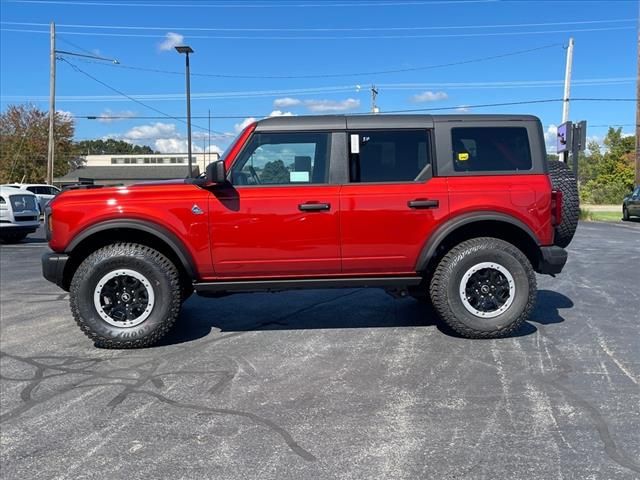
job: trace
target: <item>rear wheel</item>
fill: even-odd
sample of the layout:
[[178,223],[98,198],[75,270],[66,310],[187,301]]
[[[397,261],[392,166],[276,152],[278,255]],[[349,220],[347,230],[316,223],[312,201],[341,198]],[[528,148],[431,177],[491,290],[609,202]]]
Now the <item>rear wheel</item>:
[[554,160],[550,160],[548,164],[549,175],[552,183],[553,189],[562,193],[562,216],[561,223],[555,227],[554,243],[563,248],[567,247],[570,243],[574,235],[577,228],[580,211],[579,204],[579,195],[576,177],[564,162]]
[[102,248],[89,255],[78,268],[71,283],[70,292],[71,310],[76,321],[86,335],[93,340],[96,346],[106,348],[131,348],[151,346],[168,332],[177,318],[181,303],[181,288],[179,274],[174,264],[159,252],[143,245],[128,243],[117,243]]
[[514,245],[496,238],[484,237],[463,242],[450,250],[439,263],[433,276],[430,288],[431,299],[436,310],[442,319],[456,332],[468,338],[495,338],[508,335],[516,331],[528,318],[535,302],[536,290],[536,281],[535,274],[527,257]]

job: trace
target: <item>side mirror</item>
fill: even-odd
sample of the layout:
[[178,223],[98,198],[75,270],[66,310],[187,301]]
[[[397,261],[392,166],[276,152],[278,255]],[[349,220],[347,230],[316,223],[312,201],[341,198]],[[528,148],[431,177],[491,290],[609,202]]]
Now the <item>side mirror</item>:
[[206,177],[207,183],[212,184],[220,184],[226,182],[226,170],[225,165],[223,160],[219,160],[209,164],[206,168]]

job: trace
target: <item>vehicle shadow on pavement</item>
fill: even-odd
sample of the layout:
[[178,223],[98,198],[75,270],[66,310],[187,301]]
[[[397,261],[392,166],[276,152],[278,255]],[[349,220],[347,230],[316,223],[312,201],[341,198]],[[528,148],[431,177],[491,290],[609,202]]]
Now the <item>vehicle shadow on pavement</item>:
[[[278,298],[278,294],[247,294],[215,299],[205,299],[194,296],[186,304],[175,327],[159,344],[163,346],[189,342],[208,336],[214,328],[223,332],[243,332],[267,330],[357,329],[362,328],[435,327],[443,334],[457,338],[463,338],[440,320],[431,305],[408,298],[399,300],[387,299],[380,292],[362,290],[352,290],[345,294],[320,301],[309,302],[289,309],[291,296]],[[571,299],[555,291],[539,290],[537,303],[529,321],[510,337],[520,337],[530,335],[537,331],[534,323],[546,325],[564,322],[559,310],[574,307]],[[231,302],[219,310],[212,308],[211,302]],[[348,303],[346,297],[361,296]],[[368,297],[375,301],[368,301]]]

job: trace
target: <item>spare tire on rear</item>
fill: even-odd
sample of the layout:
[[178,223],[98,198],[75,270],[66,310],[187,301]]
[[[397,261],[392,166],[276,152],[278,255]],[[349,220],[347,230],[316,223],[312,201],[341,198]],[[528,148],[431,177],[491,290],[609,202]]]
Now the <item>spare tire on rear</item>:
[[579,197],[577,181],[575,176],[565,163],[557,160],[550,160],[548,163],[548,169],[553,189],[562,193],[562,216],[560,224],[555,227],[554,244],[563,248],[567,247],[570,243],[576,231],[579,217]]

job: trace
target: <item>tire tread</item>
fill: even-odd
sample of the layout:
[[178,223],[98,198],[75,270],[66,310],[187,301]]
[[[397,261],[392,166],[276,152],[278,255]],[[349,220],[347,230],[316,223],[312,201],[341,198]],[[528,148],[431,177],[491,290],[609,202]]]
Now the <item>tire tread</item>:
[[[174,264],[165,256],[156,250],[144,245],[127,242],[121,242],[108,245],[93,252],[82,262],[75,273],[70,286],[70,305],[72,314],[76,322],[85,335],[89,337],[97,347],[111,349],[111,348],[128,349],[149,347],[164,337],[173,326],[178,317],[181,306],[181,289],[179,273]],[[140,339],[119,341],[107,338],[95,332],[84,320],[80,312],[77,293],[81,284],[99,262],[115,256],[134,256],[156,264],[163,274],[167,276],[173,293],[168,317],[161,325],[148,335]]]
[[[433,275],[430,287],[430,293],[433,306],[443,321],[456,332],[466,338],[481,339],[500,338],[514,334],[528,318],[535,304],[537,294],[535,273],[526,255],[514,245],[505,241],[491,237],[480,237],[462,242],[451,249],[440,261]],[[523,311],[515,321],[500,329],[492,331],[483,331],[474,329],[466,325],[454,315],[448,303],[447,287],[454,265],[472,250],[488,249],[487,248],[506,251],[513,256],[524,266],[529,282],[529,296],[526,306]]]

